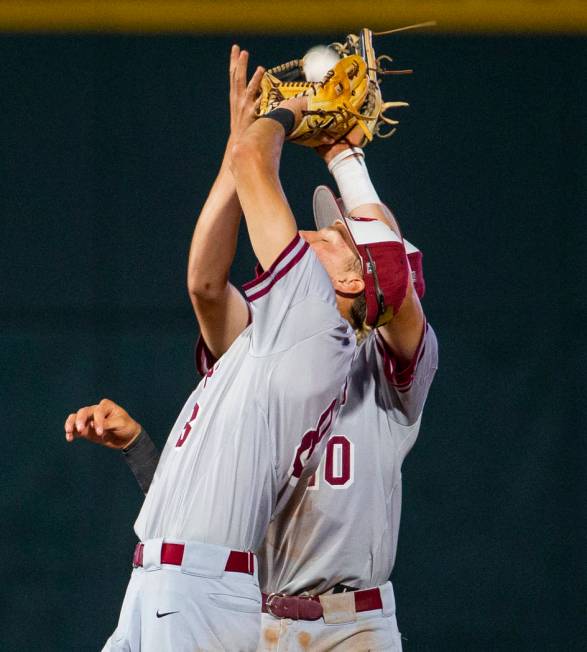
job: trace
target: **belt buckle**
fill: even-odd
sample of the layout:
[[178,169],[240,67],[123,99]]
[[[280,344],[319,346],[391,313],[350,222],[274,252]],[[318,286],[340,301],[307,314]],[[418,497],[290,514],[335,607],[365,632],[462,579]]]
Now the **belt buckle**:
[[276,618],[282,618],[279,616],[272,611],[272,603],[275,598],[282,597],[286,597],[286,594],[277,592],[273,592],[268,595],[266,602],[266,606],[267,612],[271,615]]

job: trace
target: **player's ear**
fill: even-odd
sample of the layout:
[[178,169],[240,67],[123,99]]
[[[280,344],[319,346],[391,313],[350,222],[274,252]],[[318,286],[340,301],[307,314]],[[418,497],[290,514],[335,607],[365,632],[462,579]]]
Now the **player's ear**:
[[353,274],[341,279],[336,279],[333,283],[335,291],[342,296],[346,296],[353,297],[357,296],[363,292],[365,288],[365,284],[363,278],[357,275]]

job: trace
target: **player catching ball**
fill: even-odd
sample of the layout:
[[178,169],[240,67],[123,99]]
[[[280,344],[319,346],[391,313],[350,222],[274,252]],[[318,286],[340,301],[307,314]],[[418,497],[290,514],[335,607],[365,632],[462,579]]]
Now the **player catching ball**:
[[[340,237],[380,272],[367,288],[354,295],[349,287],[336,286],[337,280],[353,280],[354,265],[332,280],[340,299],[351,299],[354,325],[363,339],[351,369],[347,401],[339,414],[320,467],[307,489],[300,483],[288,507],[273,519],[260,552],[261,561],[260,578],[264,590],[263,623],[259,645],[260,650],[335,650],[402,649],[395,617],[395,604],[392,586],[387,580],[394,564],[401,504],[401,464],[418,435],[422,410],[437,364],[437,344],[432,328],[426,325],[419,301],[424,289],[420,253],[404,240],[413,275],[407,278],[401,264],[401,237],[395,220],[381,202],[370,181],[362,150],[352,146],[364,141],[358,126],[350,133],[346,141],[318,149],[335,178],[343,199],[337,203],[325,187],[316,190],[314,203],[318,232],[301,233],[316,250]],[[221,170],[197,223],[190,253],[188,285],[202,335],[196,352],[200,373],[206,374],[250,320],[248,311],[239,293],[228,282],[241,212],[231,176]],[[102,407],[127,423],[127,437],[117,440],[145,493],[148,489],[159,455],[145,431],[115,404],[109,404]],[[381,294],[391,305],[380,305]],[[344,220],[347,214],[360,219]],[[362,230],[363,224],[376,231]]]
[[[344,312],[347,302],[338,305],[329,275],[334,273],[333,245],[318,252],[302,239],[280,184],[278,171],[285,134],[299,124],[306,101],[299,99],[262,119],[254,120],[255,104],[262,68],[246,84],[247,55],[234,48],[231,57],[231,139],[222,169],[232,177],[245,216],[252,246],[264,272],[244,288],[253,322],[238,335],[187,400],[171,431],[134,528],[140,540],[134,553],[133,570],[116,629],[103,649],[147,652],[209,650],[255,650],[259,639],[261,608],[256,551],[260,548],[272,516],[284,509],[299,482],[304,482],[317,466],[333,422],[343,402],[345,382],[355,350],[355,337]],[[123,435],[121,426],[107,402],[71,414],[65,425],[67,439],[86,437],[115,445]],[[349,263],[357,255],[347,246]],[[293,378],[305,377],[305,383],[292,383]]]

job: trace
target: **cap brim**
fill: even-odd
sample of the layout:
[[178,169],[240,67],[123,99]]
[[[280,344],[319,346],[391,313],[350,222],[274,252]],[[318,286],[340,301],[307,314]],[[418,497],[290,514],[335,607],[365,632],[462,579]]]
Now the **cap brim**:
[[378,243],[385,243],[402,242],[402,238],[384,221],[376,218],[350,217],[344,217],[342,220],[351,236],[356,246],[367,245]]
[[318,230],[330,226],[337,221],[342,221],[344,217],[337,202],[336,196],[327,186],[321,185],[315,189],[313,197],[313,208],[315,224]]

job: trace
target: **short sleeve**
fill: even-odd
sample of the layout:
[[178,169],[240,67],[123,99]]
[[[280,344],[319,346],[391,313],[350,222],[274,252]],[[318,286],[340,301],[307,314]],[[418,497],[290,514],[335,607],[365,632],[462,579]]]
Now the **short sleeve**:
[[[195,349],[195,363],[196,369],[200,376],[204,376],[210,372],[218,360],[214,354],[210,350],[202,335],[200,334],[196,342]],[[251,324],[252,317],[250,308],[249,308],[249,313],[247,326]]]
[[381,395],[393,414],[393,418],[402,425],[411,425],[418,419],[423,410],[427,395],[438,366],[438,347],[436,335],[428,322],[425,326],[419,346],[413,358],[408,364],[400,365],[394,354],[380,334],[376,332],[375,339],[379,365],[383,372],[382,387]]
[[197,371],[202,376],[206,376],[217,362],[217,358],[212,354],[202,336],[199,334],[195,349],[195,363]]
[[268,355],[285,350],[328,327],[333,327],[342,320],[337,308],[333,287],[326,272],[309,245],[297,234],[276,260],[271,267],[252,281],[244,285],[243,289],[251,310],[253,326],[251,343],[253,355]]

